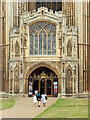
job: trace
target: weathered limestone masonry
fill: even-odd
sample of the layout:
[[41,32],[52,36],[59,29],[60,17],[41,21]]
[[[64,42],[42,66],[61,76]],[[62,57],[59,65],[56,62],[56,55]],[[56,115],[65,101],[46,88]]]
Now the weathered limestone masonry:
[[[21,16],[20,21],[20,28],[16,29],[17,28],[13,28],[10,33],[10,49],[9,72],[9,93],[12,94],[20,94],[24,95],[25,93],[27,96],[28,92],[28,78],[32,71],[41,66],[42,67],[46,67],[52,70],[57,74],[58,78],[58,96],[75,95],[79,94],[78,93],[78,63],[77,44],[77,27],[74,27],[72,26],[68,28],[68,26],[66,26],[66,16],[62,14],[61,10],[60,12],[55,11],[55,13],[54,14],[52,10],[48,11],[48,9],[44,7],[39,7],[37,13],[34,9],[31,14],[31,12],[26,12]],[[30,52],[30,26],[35,23],[39,22],[42,21],[56,25],[56,55],[32,55],[31,57]],[[82,86],[82,74],[80,71],[81,83]],[[80,59],[79,62],[82,66],[82,59]],[[79,51],[82,52],[82,50]]]
[[78,1],[75,5],[77,6],[75,6],[76,8],[75,7],[76,13],[76,17],[77,21],[76,19],[76,24],[78,27],[78,45],[79,57],[78,55],[79,59],[79,92],[82,93],[83,91],[83,45],[82,47],[83,43],[83,21],[82,23],[83,19],[83,8],[82,10],[83,5],[81,1],[78,5]]

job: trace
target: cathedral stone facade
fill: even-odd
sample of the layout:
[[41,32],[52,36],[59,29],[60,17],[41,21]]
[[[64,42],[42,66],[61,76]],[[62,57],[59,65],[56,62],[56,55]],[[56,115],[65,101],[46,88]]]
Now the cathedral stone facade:
[[49,2],[46,0],[41,2],[26,0],[19,1],[19,0],[13,2],[9,1],[5,1],[1,0],[0,3],[0,25],[1,31],[0,35],[1,39],[0,50],[1,54],[0,65],[1,80],[0,81],[0,91],[5,95],[13,95],[32,96],[37,91],[42,92],[40,94],[45,93],[49,96],[53,96],[64,97],[68,96],[79,97],[88,97],[88,84],[90,77],[90,19],[90,1],[78,0],[68,1],[64,0],[60,1],[62,2],[49,0],[51,1]]
[[[29,95],[30,92],[29,89],[31,83],[32,90],[32,94],[34,94],[35,90],[39,91],[40,93],[45,92],[48,96],[77,95],[78,91],[78,66],[77,45],[77,27],[73,26],[69,27],[66,24],[66,17],[61,11],[53,13],[53,11],[52,10],[48,11],[48,9],[44,7],[40,7],[37,11],[33,10],[31,14],[31,12],[24,12],[20,19],[20,28],[16,29],[17,28],[13,28],[10,32],[10,50],[9,71],[9,93],[12,94],[12,93],[16,94],[20,93],[24,95]],[[53,84],[56,84],[56,88],[55,90],[55,85]]]

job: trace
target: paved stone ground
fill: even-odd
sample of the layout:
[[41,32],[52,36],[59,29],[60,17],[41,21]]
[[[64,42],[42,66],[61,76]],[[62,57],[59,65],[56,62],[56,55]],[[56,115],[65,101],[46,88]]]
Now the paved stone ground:
[[41,107],[36,107],[38,106],[35,107],[33,103],[33,98],[19,98],[19,99],[16,103],[14,107],[7,109],[3,110],[2,113],[2,118],[33,118],[40,114],[42,112],[48,107],[50,106],[57,101],[58,98],[49,97],[47,102],[46,107],[43,107],[42,102],[41,103]]

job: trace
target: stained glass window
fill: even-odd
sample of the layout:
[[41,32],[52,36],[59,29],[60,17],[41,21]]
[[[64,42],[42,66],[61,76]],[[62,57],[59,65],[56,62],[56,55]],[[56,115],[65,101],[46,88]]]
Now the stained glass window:
[[51,35],[48,35],[48,55],[51,55]]
[[39,35],[39,55],[42,55],[42,35]]
[[43,54],[46,55],[46,35],[44,35],[44,40],[43,45],[44,47]]
[[38,21],[40,22],[36,22],[36,23],[31,25],[30,28],[30,55],[56,55],[56,25],[53,24],[48,22]]
[[54,34],[52,37],[52,54],[55,55],[56,53],[56,36]]
[[38,37],[39,36],[35,35],[35,55],[39,54],[38,53]]
[[33,35],[31,35],[30,38],[30,55],[33,55]]

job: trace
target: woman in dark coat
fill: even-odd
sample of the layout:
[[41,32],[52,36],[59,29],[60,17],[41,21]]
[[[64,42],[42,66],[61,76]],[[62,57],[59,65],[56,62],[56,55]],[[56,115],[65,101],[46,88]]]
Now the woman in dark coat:
[[39,92],[37,95],[38,107],[40,107],[41,95]]

